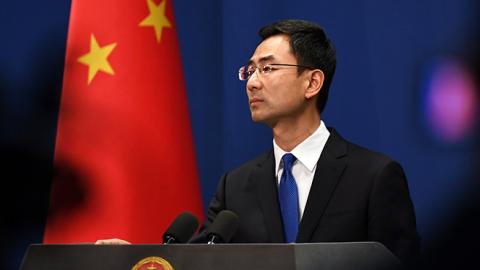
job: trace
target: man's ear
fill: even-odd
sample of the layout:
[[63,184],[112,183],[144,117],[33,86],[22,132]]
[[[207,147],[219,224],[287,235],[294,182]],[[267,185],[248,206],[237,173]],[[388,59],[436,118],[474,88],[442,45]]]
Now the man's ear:
[[323,85],[325,78],[323,71],[319,69],[315,69],[310,72],[309,80],[308,85],[305,91],[305,98],[309,99],[318,94],[320,91]]

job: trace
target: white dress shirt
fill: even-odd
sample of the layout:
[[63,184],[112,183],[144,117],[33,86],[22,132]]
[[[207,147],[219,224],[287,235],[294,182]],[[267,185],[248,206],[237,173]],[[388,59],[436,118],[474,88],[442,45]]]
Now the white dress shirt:
[[[293,149],[290,153],[294,155],[297,159],[292,166],[292,173],[296,181],[298,192],[300,220],[302,218],[314,176],[318,160],[321,154],[330,134],[323,121],[321,121],[319,126],[316,131]],[[275,160],[275,173],[277,178],[277,182],[279,185],[283,170],[283,163],[281,161],[284,154],[288,153],[279,147],[273,139],[273,144]]]

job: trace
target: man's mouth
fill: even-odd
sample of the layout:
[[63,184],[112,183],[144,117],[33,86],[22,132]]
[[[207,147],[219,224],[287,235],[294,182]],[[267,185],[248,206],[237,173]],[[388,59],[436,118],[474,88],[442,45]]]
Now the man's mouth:
[[251,98],[249,101],[250,105],[254,105],[259,103],[262,102],[263,102],[263,100],[259,98]]

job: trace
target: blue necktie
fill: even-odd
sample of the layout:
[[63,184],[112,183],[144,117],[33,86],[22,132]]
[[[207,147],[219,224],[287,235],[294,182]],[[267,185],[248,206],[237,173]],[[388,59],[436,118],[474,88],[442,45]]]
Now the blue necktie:
[[292,166],[296,158],[293,154],[287,153],[282,157],[283,165],[283,171],[280,182],[279,191],[280,206],[283,220],[285,239],[287,243],[295,242],[297,234],[298,228],[298,222],[299,216],[298,211],[298,192],[296,183],[294,178],[292,174]]

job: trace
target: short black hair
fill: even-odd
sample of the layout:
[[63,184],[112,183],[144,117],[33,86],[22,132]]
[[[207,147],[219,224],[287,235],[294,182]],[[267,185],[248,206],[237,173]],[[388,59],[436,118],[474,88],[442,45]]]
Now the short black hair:
[[[322,27],[314,23],[302,20],[295,20],[289,19],[279,21],[261,28],[259,32],[260,37],[264,40],[270,37],[283,34],[289,36],[290,46],[297,60],[298,65],[310,67],[322,70],[325,76],[324,83],[317,99],[317,109],[320,114],[323,111],[327,102],[329,89],[335,72],[336,64],[336,54],[335,49]],[[306,69],[299,66],[298,73],[300,74]]]

